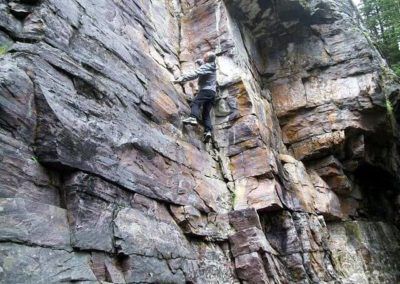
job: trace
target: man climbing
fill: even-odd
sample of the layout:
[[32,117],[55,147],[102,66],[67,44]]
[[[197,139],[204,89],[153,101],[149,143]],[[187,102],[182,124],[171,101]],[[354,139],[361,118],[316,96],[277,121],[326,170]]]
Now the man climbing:
[[212,136],[212,126],[210,114],[216,95],[216,63],[215,65],[216,55],[212,52],[208,52],[204,55],[202,65],[194,71],[182,75],[175,80],[174,83],[181,83],[193,80],[198,78],[198,87],[199,91],[197,95],[194,99],[191,105],[191,115],[187,118],[183,119],[182,122],[186,124],[197,125],[200,120],[200,110],[202,106],[202,113],[203,123],[205,128],[204,133],[204,138],[207,142]]

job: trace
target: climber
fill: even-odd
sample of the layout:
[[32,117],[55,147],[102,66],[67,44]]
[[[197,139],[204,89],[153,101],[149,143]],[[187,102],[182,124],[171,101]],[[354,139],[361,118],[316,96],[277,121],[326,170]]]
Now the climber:
[[172,82],[175,83],[181,83],[193,80],[198,78],[198,86],[199,90],[191,105],[191,115],[187,118],[183,119],[182,122],[186,124],[197,125],[200,120],[200,110],[202,107],[202,115],[204,127],[204,138],[207,142],[212,136],[212,126],[210,114],[216,95],[216,55],[212,52],[207,52],[204,56],[202,61],[197,59],[196,64],[201,64],[201,66],[194,71],[182,75]]

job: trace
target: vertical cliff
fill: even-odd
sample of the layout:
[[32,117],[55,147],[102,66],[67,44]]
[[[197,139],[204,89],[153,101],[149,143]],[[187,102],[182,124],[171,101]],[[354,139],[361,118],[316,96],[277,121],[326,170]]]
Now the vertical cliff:
[[[113,283],[395,283],[400,281],[400,219],[398,104],[400,85],[368,38],[351,1],[315,0],[252,1],[248,0],[0,0],[0,177],[0,283],[108,282]],[[201,126],[183,126],[180,119],[189,113],[188,98],[193,96],[196,84],[173,85],[170,81],[183,72],[194,68],[194,60],[211,50],[217,51],[219,93],[214,109],[214,142],[203,144]]]

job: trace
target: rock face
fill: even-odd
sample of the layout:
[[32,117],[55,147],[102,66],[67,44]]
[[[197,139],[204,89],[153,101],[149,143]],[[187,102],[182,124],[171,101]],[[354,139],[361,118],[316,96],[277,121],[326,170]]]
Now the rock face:
[[[0,279],[6,283],[57,283],[61,282],[108,283],[400,283],[400,208],[399,169],[400,163],[398,130],[400,85],[363,30],[357,11],[351,1],[315,0],[252,1],[248,0],[170,0],[148,1],[77,0],[55,1],[0,0],[0,44],[6,52],[0,54],[0,221]],[[173,85],[170,80],[194,67],[194,61],[210,49],[217,52],[219,90],[213,113],[214,138],[212,143],[203,144],[201,127],[183,126],[180,119],[190,112],[188,100],[195,94],[196,84]]]

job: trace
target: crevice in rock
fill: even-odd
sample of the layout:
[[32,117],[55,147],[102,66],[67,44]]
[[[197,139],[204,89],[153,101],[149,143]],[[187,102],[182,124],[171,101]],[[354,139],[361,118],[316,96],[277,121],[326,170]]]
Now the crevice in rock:
[[12,243],[12,244],[30,247],[34,248],[35,247],[40,248],[49,249],[57,251],[63,251],[68,253],[72,253],[74,252],[73,248],[69,249],[47,245],[39,244],[31,242],[25,241],[19,241],[12,239],[8,240],[6,239],[2,239],[1,241],[0,239],[0,244],[8,244]]

